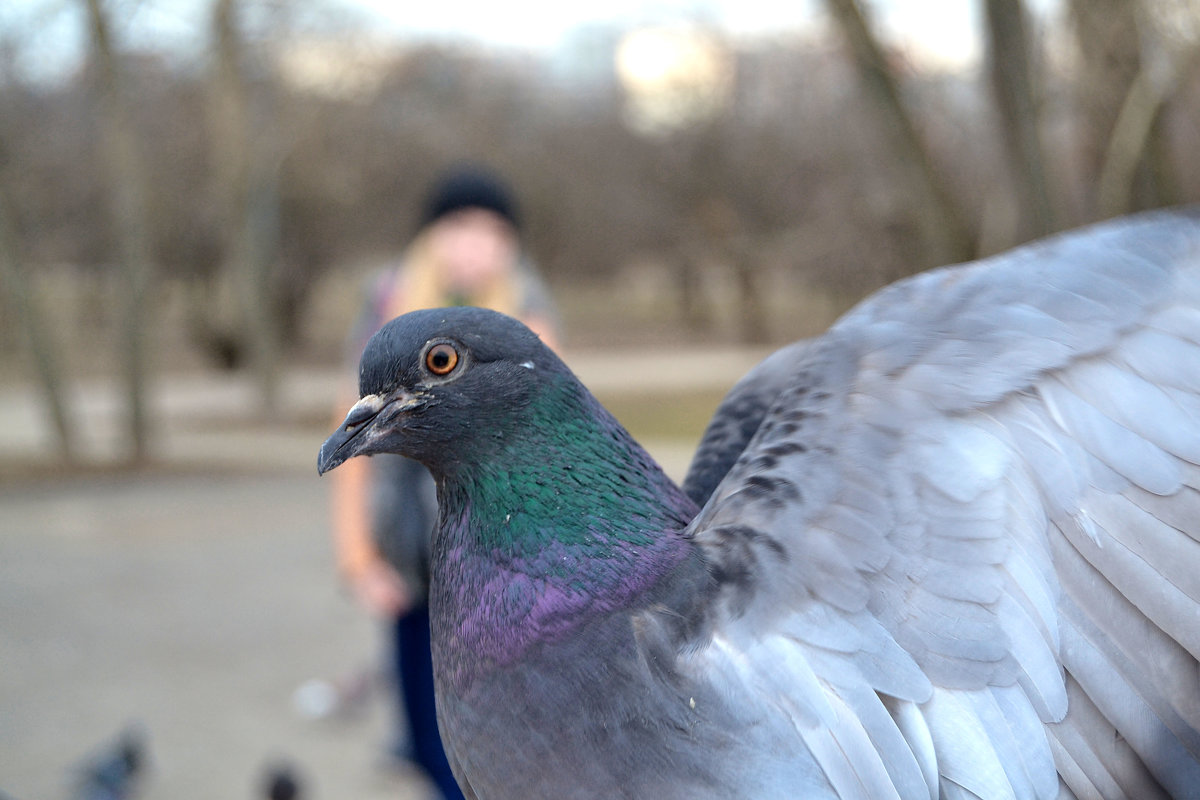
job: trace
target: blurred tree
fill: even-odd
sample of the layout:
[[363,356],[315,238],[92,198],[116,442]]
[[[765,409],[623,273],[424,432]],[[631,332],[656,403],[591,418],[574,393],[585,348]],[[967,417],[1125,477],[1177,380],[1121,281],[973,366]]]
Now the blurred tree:
[[1087,177],[1088,195],[1094,198],[1095,182],[1101,170],[1105,152],[1122,100],[1139,71],[1138,27],[1134,0],[1070,0],[1068,7],[1081,62],[1075,88],[1077,138],[1084,173]]
[[752,159],[743,158],[737,145],[754,134],[743,120],[735,119],[736,108],[723,108],[718,116],[675,135],[667,143],[679,160],[679,168],[670,171],[676,201],[683,216],[679,232],[681,240],[677,287],[685,322],[697,333],[713,327],[714,313],[702,291],[704,267],[715,267],[732,279],[733,301],[736,311],[736,336],[744,344],[761,344],[769,339],[771,325],[762,283],[765,264],[762,242],[766,226],[752,222],[757,210],[748,200],[748,184],[764,192],[770,171],[777,171],[793,155],[764,149]]
[[49,332],[43,311],[36,302],[24,264],[7,185],[4,152],[0,147],[0,290],[12,315],[16,318],[24,334],[45,406],[56,434],[59,454],[64,462],[74,462],[76,449],[74,429],[69,416],[65,399],[66,392],[55,342]]
[[[736,67],[725,110],[705,123],[666,137],[646,137],[629,128],[608,52],[567,72],[536,56],[447,44],[370,48],[362,31],[343,41],[290,15],[315,4],[280,4],[269,0],[208,0],[211,45],[205,65],[151,48],[120,54],[129,132],[146,188],[154,274],[163,276],[161,313],[179,315],[183,284],[207,287],[195,311],[230,361],[259,364],[247,324],[276,324],[274,367],[285,362],[296,339],[332,354],[330,315],[344,313],[335,295],[359,290],[358,276],[394,254],[411,233],[423,188],[448,160],[487,160],[513,178],[532,251],[555,284],[603,282],[644,268],[647,291],[662,285],[685,255],[699,265],[689,289],[709,306],[703,338],[811,334],[799,314],[768,316],[781,307],[772,286],[804,287],[823,314],[924,265],[955,259],[950,241],[970,244],[1000,185],[1017,184],[988,87],[971,72],[901,70],[903,55],[882,53],[861,18],[855,26],[863,57],[846,58],[847,47],[799,37],[728,43]],[[21,254],[34,274],[79,299],[105,292],[132,298],[123,266],[131,249],[117,214],[115,148],[96,135],[105,97],[89,89],[102,72],[96,56],[85,68],[50,82],[0,83],[0,111],[14,166],[6,178],[18,215]],[[1092,165],[1082,168],[1083,106],[1060,101],[1092,76],[1048,50],[1045,62],[1027,53],[1029,86],[1014,72],[1016,123],[1029,124],[1019,105],[1046,92],[1041,121],[1052,214],[1063,222],[1080,214],[1062,200],[1097,196],[1097,179],[1130,195],[1129,208],[1156,198],[1198,199],[1200,173],[1186,156],[1200,119],[1200,77],[1154,84],[1159,100],[1146,104],[1144,90],[1123,89]],[[106,365],[93,357],[119,323],[111,303],[54,298],[46,306],[49,324],[97,370]],[[1137,69],[1151,70],[1159,43],[1172,44],[1165,11],[1195,7],[1197,0],[1139,0],[1144,46]],[[652,323],[664,333],[682,330],[666,296]],[[171,325],[156,342],[209,356],[194,340],[167,339],[187,325]],[[942,225],[932,199],[938,184],[956,224]],[[332,85],[311,78],[354,66]],[[23,66],[37,50],[16,36]],[[330,269],[342,270],[347,280],[318,283]],[[1164,173],[1174,176],[1178,194],[1168,194]],[[1014,10],[1013,0],[989,0],[999,9]],[[1153,196],[1145,194],[1147,171],[1155,176]],[[862,91],[865,68],[877,89]],[[615,337],[645,333],[624,325]],[[331,289],[308,303],[315,285]]]
[[1144,205],[1168,205],[1178,201],[1174,177],[1161,120],[1166,105],[1182,81],[1200,60],[1200,5],[1190,0],[1157,0],[1140,7],[1139,67],[1136,76],[1129,84],[1113,123],[1099,171],[1097,193],[1097,209],[1101,217],[1117,216],[1134,208],[1140,168],[1153,196],[1140,198]]
[[208,331],[209,338],[225,345],[230,365],[235,365],[246,350],[263,398],[263,410],[274,408],[279,384],[280,345],[278,307],[272,285],[271,268],[278,251],[279,215],[277,182],[279,158],[276,152],[273,121],[263,103],[252,103],[238,18],[238,0],[216,0],[212,6],[212,41],[213,53],[210,121],[215,190],[220,217],[219,230],[223,245],[223,264],[215,276],[214,284],[233,288],[234,303],[226,309],[236,317],[225,331],[219,330],[223,320],[212,318],[219,307],[209,306],[206,318],[215,330]]
[[[1143,71],[1144,11],[1140,0],[1070,0],[1069,9],[1082,64],[1075,88],[1078,107],[1076,125],[1086,189],[1086,215],[1092,218],[1135,208],[1152,207],[1159,204],[1159,180],[1151,160],[1165,157],[1161,130],[1153,124],[1162,103],[1151,96],[1164,94],[1158,79],[1135,85]],[[1117,132],[1117,122],[1129,97],[1131,116],[1124,131]],[[1101,201],[1101,182],[1105,182],[1104,197]],[[1136,134],[1136,129],[1144,129],[1144,134]]]
[[148,180],[128,101],[124,76],[113,45],[107,11],[102,0],[85,0],[95,74],[95,89],[101,100],[101,140],[111,202],[110,212],[117,244],[120,273],[123,277],[121,350],[125,370],[128,438],[131,462],[142,462],[148,458],[150,433],[147,406],[147,332],[149,325],[149,293],[152,276],[152,243],[147,203]]
[[1022,0],[985,0],[988,39],[988,61],[993,97],[1000,122],[1003,141],[1011,171],[1017,209],[1016,241],[1024,241],[1047,234],[1057,228],[1046,177],[1038,109],[1034,88],[1034,71],[1031,56],[1026,11]]
[[957,202],[935,166],[934,160],[918,133],[917,127],[903,101],[897,80],[858,0],[826,0],[826,5],[842,32],[866,91],[874,104],[881,129],[887,133],[894,157],[899,161],[906,177],[908,194],[918,199],[914,208],[925,244],[923,264],[914,264],[913,268],[969,260],[975,253],[974,238]]

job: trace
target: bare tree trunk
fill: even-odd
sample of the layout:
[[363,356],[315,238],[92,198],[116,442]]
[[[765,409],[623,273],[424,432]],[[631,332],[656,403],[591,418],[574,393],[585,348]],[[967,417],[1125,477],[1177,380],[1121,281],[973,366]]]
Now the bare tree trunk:
[[1039,116],[1033,88],[1033,77],[1025,10],[1022,0],[985,0],[988,33],[991,82],[1008,158],[1013,172],[1013,182],[1018,205],[1018,239],[1023,241],[1039,237],[1057,229],[1047,186],[1040,132]]
[[932,262],[937,264],[969,260],[975,253],[973,237],[948,188],[937,173],[931,157],[902,101],[896,80],[857,0],[825,0],[827,6],[838,23],[848,43],[865,88],[879,113],[881,129],[890,137],[892,150],[905,168],[913,195],[919,199],[921,229]]
[[125,286],[121,344],[125,367],[128,435],[131,461],[142,462],[148,457],[150,436],[147,409],[146,335],[149,291],[152,271],[152,249],[146,196],[148,183],[145,176],[121,73],[111,40],[110,28],[102,0],[85,0],[101,103],[102,144],[113,203],[113,221],[119,252],[120,267]]
[[743,241],[740,245],[727,246],[726,251],[730,254],[737,286],[740,327],[740,340],[746,344],[762,345],[769,341],[770,331],[768,308],[760,283],[762,270],[761,260],[756,255],[748,242]]
[[270,267],[277,250],[278,213],[276,179],[279,161],[271,145],[270,122],[254,118],[243,70],[243,53],[236,18],[237,0],[216,0],[212,19],[216,56],[211,113],[214,130],[214,159],[217,166],[217,190],[227,214],[222,224],[226,245],[226,269],[239,298],[236,327],[247,347],[263,400],[263,409],[273,408],[278,393],[280,345],[278,311],[270,282]]
[[704,247],[692,242],[680,248],[674,265],[680,312],[685,325],[692,331],[702,331],[711,327],[713,321],[711,312],[703,291],[702,266]]
[[1182,76],[1186,75],[1200,56],[1200,52],[1194,48],[1173,57],[1166,56],[1160,65],[1145,62],[1129,89],[1117,115],[1100,170],[1097,202],[1100,215],[1104,217],[1120,215],[1134,209],[1133,197],[1136,175],[1139,165],[1149,160],[1154,142],[1155,127],[1163,108]]
[[276,409],[280,383],[281,337],[280,306],[271,281],[271,265],[278,251],[279,209],[274,170],[279,163],[266,156],[255,161],[257,167],[253,172],[237,254],[243,280],[246,315],[246,328],[251,347],[251,362],[257,377],[264,410],[269,413]]
[[41,392],[57,437],[59,456],[67,463],[73,462],[75,457],[75,443],[74,430],[66,409],[65,395],[59,363],[53,344],[34,299],[27,275],[23,267],[12,211],[7,192],[0,185],[0,289],[7,298],[9,307],[25,334]]
[[1141,69],[1137,0],[1070,0],[1069,8],[1082,62],[1075,90],[1079,112],[1078,138],[1090,206],[1086,211],[1088,217],[1099,213],[1098,188],[1101,174],[1120,111]]

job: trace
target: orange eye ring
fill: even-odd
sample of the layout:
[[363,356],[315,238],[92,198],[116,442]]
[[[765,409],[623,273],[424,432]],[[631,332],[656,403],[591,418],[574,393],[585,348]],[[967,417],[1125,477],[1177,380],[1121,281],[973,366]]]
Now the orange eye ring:
[[425,367],[433,374],[437,376],[445,376],[455,369],[459,361],[459,355],[455,347],[447,343],[441,343],[435,345],[428,350],[425,357]]

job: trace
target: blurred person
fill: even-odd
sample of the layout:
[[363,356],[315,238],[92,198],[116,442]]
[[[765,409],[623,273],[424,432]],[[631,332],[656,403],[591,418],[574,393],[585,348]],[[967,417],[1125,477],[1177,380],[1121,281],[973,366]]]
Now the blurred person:
[[[423,466],[398,456],[383,455],[368,459],[355,459],[333,474],[333,529],[339,571],[365,609],[390,623],[392,667],[397,698],[397,732],[402,718],[408,719],[408,736],[397,733],[388,755],[414,763],[426,773],[448,800],[463,798],[444,755],[436,723],[427,598],[431,535],[437,512],[435,484]],[[481,305],[521,319],[553,348],[556,344],[556,316],[549,293],[520,247],[518,210],[510,190],[498,176],[479,166],[460,166],[445,173],[428,192],[418,230],[399,260],[373,279],[351,339],[350,362],[356,366],[366,340],[387,321],[410,310],[451,305]],[[339,413],[357,396],[339,398]],[[347,394],[358,385],[347,380]]]

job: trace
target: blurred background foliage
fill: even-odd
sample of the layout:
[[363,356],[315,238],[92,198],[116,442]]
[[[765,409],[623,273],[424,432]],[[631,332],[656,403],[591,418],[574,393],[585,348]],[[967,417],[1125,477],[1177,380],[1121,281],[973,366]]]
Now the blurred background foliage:
[[[569,347],[702,343],[770,344],[816,333],[863,294],[916,270],[990,254],[1044,234],[1129,211],[1200,200],[1200,3],[1195,0],[1065,0],[1028,7],[1020,0],[977,0],[977,40],[966,58],[938,58],[938,48],[886,34],[877,16],[905,14],[905,1],[823,0],[802,26],[744,36],[724,29],[701,4],[577,28],[553,48],[527,49],[461,38],[381,37],[370,17],[325,0],[204,0],[187,44],[130,33],[147,18],[172,12],[168,0],[28,0],[0,15],[0,380],[36,382],[66,459],[73,453],[68,377],[116,374],[125,388],[129,459],[147,457],[146,387],[155,376],[183,369],[249,370],[269,408],[288,364],[336,364],[366,274],[394,256],[412,231],[421,193],[438,169],[460,158],[486,161],[511,177],[522,206],[528,245],[561,303]],[[73,29],[78,57],[61,57],[50,32]]]

